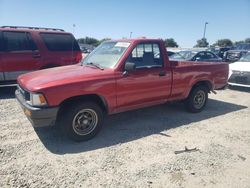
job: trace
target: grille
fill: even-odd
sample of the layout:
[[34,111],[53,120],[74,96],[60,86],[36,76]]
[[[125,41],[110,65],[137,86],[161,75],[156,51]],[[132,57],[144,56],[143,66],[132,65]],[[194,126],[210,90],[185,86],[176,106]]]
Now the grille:
[[227,59],[232,60],[238,60],[241,56],[241,54],[239,53],[231,53],[233,52],[229,53],[228,52]]
[[250,85],[250,72],[238,71],[233,71],[233,73],[230,77],[228,81],[228,82],[233,83],[248,85]]
[[18,85],[18,89],[20,93],[21,93],[23,97],[26,101],[30,101],[30,96],[29,92],[26,91]]

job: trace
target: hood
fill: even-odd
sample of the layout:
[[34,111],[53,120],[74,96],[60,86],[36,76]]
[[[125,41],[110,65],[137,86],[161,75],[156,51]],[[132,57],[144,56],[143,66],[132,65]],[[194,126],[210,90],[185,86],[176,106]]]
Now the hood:
[[102,78],[103,77],[108,74],[112,73],[114,71],[111,69],[106,69],[102,70],[95,67],[89,66],[83,66],[79,64],[74,65],[46,69],[25,74],[24,74],[18,77],[18,84],[23,88],[27,90],[32,92],[36,92],[45,88],[73,83],[85,81]]
[[237,61],[239,62],[231,63],[229,66],[231,71],[232,70],[239,71],[243,71],[250,72],[250,62],[243,62]]

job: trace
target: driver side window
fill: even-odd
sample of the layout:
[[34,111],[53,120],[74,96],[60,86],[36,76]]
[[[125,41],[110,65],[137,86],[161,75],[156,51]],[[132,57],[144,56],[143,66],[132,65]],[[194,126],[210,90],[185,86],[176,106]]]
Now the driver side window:
[[135,63],[137,69],[138,68],[143,68],[158,67],[162,67],[163,63],[162,58],[162,56],[160,52],[160,48],[158,43],[140,43],[142,44],[138,44],[133,50],[129,57],[128,61],[132,63]]

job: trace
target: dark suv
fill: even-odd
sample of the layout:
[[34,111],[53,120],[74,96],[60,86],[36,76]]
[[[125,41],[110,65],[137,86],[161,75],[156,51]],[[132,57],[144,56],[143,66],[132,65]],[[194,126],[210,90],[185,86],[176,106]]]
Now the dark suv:
[[60,66],[66,65],[75,64],[81,61],[82,55],[78,44],[73,35],[64,31],[65,30],[50,28],[31,27],[9,26],[2,26],[0,29],[0,80],[1,84],[11,81],[15,81],[17,77],[21,74],[31,71]]
[[236,47],[231,50],[228,51],[224,53],[224,57],[223,57],[226,62],[234,62],[238,60],[249,51],[250,51],[250,43],[243,43],[236,46]]

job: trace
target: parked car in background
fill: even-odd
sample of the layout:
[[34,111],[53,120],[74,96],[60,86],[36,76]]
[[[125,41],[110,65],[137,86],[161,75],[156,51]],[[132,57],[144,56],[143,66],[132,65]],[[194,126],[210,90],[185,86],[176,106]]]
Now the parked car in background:
[[83,59],[90,53],[95,49],[95,46],[88,44],[78,43],[80,47],[82,54],[82,59]]
[[80,47],[82,53],[90,53],[91,51],[91,50],[85,47]]
[[16,91],[16,96],[26,115],[32,123],[34,127],[48,126],[53,125],[57,122],[64,132],[71,138],[78,141],[88,140],[95,136],[101,128],[105,115],[112,114],[154,105],[161,104],[171,101],[181,100],[185,101],[186,108],[191,112],[196,113],[202,111],[206,105],[209,92],[223,87],[227,84],[228,74],[228,64],[223,62],[218,63],[202,62],[185,62],[169,61],[164,41],[159,39],[123,39],[121,40],[112,40],[104,42],[86,57],[80,64],[43,70],[21,75],[18,79],[18,88]]
[[235,47],[231,50],[225,52],[223,57],[226,62],[234,62],[238,60],[249,51],[250,51],[250,43],[244,43],[240,44]]
[[[168,51],[166,48],[168,57],[170,57],[176,53],[177,52]],[[156,52],[158,53],[154,53],[154,57],[157,58],[160,56],[160,52]]]
[[2,26],[0,29],[0,82],[5,83],[16,80],[19,75],[25,73],[32,71],[48,68],[79,63],[82,59],[82,55],[78,44],[73,35],[64,31],[60,29],[49,28],[31,27],[9,26]]
[[249,52],[242,57],[241,57],[239,61],[232,63],[229,66],[229,77],[228,84],[234,86],[250,87],[250,52]]
[[78,43],[83,54],[84,53],[88,53],[92,52],[95,48],[95,46],[88,44]]
[[223,59],[219,57],[213,53],[208,51],[181,51],[174,54],[169,58],[172,60],[176,60],[193,61],[198,61],[215,62],[221,62],[222,60]]
[[168,57],[169,57],[175,54],[175,52],[167,50],[167,53]]
[[213,48],[210,48],[209,51],[213,52],[213,53],[221,58],[223,58],[225,52],[231,49],[231,47],[217,47]]

